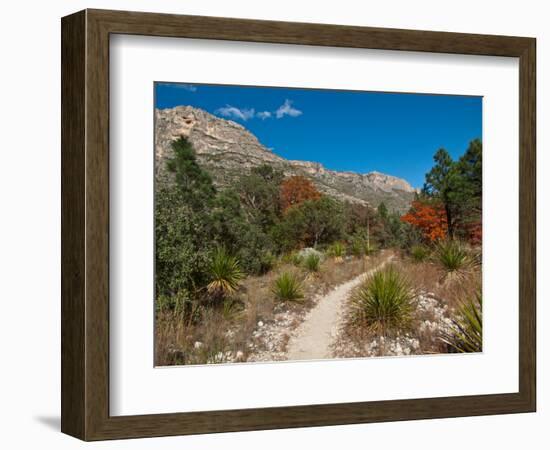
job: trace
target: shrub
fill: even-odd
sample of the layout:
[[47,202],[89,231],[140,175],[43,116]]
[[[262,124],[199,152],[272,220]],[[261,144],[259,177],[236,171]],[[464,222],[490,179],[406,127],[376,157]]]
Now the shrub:
[[436,254],[436,258],[446,272],[451,273],[467,269],[471,261],[469,252],[461,242],[454,240],[447,240],[437,244]]
[[234,293],[238,288],[240,281],[244,278],[244,274],[241,269],[237,259],[227,254],[223,248],[218,248],[213,255],[209,269],[209,273],[211,280],[207,287],[208,291],[212,294],[218,295],[223,297]]
[[456,352],[462,353],[475,352],[482,352],[482,296],[479,291],[476,295],[475,301],[471,299],[461,304],[457,312],[457,317],[452,320],[452,328],[441,336],[441,340],[450,346]]
[[260,261],[260,268],[259,272],[260,274],[264,274],[268,272],[273,269],[274,266],[276,265],[277,259],[270,251],[268,251],[261,256]]
[[369,330],[380,334],[384,334],[389,331],[404,329],[410,325],[413,310],[412,303],[415,293],[407,279],[392,266],[386,269],[378,271],[364,281],[352,296],[352,306],[355,319],[367,326]]
[[320,268],[321,258],[318,254],[311,252],[305,256],[303,262],[304,266],[308,272],[318,272]]
[[272,291],[277,299],[283,301],[287,301],[298,300],[303,298],[303,291],[301,282],[295,274],[288,272],[283,272],[275,281],[273,286]]
[[302,265],[303,259],[303,258],[300,252],[296,251],[293,251],[289,253],[285,253],[281,258],[281,261],[286,264],[291,264],[298,267]]
[[413,260],[413,261],[418,262],[418,263],[423,262],[428,258],[430,254],[430,250],[425,246],[421,245],[413,245],[410,250],[410,255]]

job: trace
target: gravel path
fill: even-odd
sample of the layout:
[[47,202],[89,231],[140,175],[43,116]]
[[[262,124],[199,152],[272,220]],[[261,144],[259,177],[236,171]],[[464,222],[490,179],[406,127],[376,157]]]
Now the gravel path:
[[391,255],[376,267],[337,287],[324,296],[308,314],[303,322],[294,332],[287,345],[287,360],[294,360],[325,359],[332,358],[331,345],[338,332],[341,318],[340,312],[351,291],[361,283],[368,276],[380,269],[392,259]]

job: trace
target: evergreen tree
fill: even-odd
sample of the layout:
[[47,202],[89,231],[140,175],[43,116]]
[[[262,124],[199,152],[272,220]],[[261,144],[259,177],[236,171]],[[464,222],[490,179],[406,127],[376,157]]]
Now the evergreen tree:
[[175,174],[175,180],[183,200],[186,203],[196,210],[201,209],[210,204],[214,198],[216,191],[211,177],[209,173],[201,168],[197,161],[195,152],[192,145],[187,138],[182,136],[171,144],[174,152],[174,157],[167,161],[167,167],[169,171]]

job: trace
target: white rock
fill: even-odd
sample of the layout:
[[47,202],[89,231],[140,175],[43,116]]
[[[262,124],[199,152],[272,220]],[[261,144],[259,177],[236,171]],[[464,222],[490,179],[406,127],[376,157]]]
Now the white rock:
[[194,347],[195,349],[199,349],[203,347],[203,343],[199,341],[195,341],[197,342],[194,342]]
[[263,327],[264,323],[261,321],[259,321],[257,325],[259,326],[257,327],[261,327],[259,328]]

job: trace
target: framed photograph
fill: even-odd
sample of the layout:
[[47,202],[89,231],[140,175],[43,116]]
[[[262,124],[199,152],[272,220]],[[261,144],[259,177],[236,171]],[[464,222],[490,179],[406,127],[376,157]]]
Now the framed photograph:
[[536,409],[536,227],[535,38],[527,38],[97,10],[87,10],[62,18],[62,431],[84,441],[527,412]]

